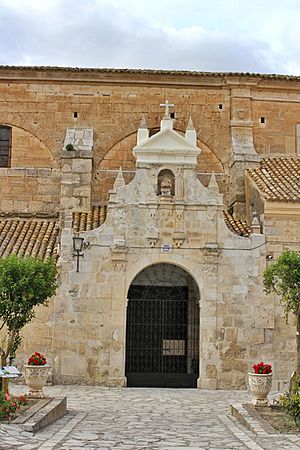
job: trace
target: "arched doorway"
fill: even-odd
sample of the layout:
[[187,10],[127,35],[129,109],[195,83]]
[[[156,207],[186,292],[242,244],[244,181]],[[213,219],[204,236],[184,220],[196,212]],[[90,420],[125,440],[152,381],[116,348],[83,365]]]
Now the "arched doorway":
[[128,293],[126,336],[126,359],[125,374],[127,378],[127,387],[174,387],[191,388],[196,387],[199,374],[199,291],[195,281],[184,269],[172,264],[160,263],[148,267],[138,274],[131,284]]

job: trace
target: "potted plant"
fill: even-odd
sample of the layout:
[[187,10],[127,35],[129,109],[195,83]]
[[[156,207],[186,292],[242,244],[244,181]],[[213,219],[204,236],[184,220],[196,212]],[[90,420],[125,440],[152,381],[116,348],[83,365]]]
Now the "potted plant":
[[272,365],[262,362],[252,365],[253,372],[249,372],[248,374],[250,391],[252,395],[252,401],[253,405],[258,406],[268,406],[268,399],[267,397],[271,389],[272,383]]
[[47,396],[43,393],[43,388],[46,384],[49,372],[49,366],[46,359],[44,355],[40,354],[39,352],[35,352],[28,360],[28,364],[24,366],[24,373],[25,381],[29,389],[29,397],[34,398],[43,398]]

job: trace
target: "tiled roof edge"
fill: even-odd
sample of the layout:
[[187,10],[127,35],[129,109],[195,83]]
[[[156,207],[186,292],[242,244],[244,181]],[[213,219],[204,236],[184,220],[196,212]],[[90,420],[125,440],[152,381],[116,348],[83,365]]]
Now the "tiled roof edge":
[[300,158],[295,156],[279,157],[264,158],[260,161],[259,165],[253,168],[246,169],[246,176],[250,178],[251,182],[264,198],[268,201],[300,202]]
[[241,237],[250,237],[251,233],[251,229],[245,221],[239,219],[235,219],[228,211],[223,211],[224,219],[224,221],[229,230],[235,234]]
[[47,213],[39,212],[38,214],[32,213],[13,212],[9,213],[4,212],[0,212],[0,219],[11,218],[29,219],[36,220],[43,220],[47,219],[51,220],[55,220],[59,218],[59,213]]
[[206,77],[226,77],[224,76],[257,77],[266,79],[289,80],[300,81],[300,76],[293,75],[260,73],[250,72],[214,72],[202,71],[176,70],[154,69],[139,69],[105,68],[72,67],[48,66],[18,66],[0,65],[0,70],[28,70],[33,71],[37,70],[42,71],[55,71],[78,72],[112,73],[118,73],[123,74],[127,73],[132,74],[145,74],[178,75]]

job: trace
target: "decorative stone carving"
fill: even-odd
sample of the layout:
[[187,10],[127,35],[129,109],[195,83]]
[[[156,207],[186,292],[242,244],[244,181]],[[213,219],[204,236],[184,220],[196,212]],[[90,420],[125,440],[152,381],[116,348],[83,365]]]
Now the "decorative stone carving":
[[165,176],[164,176],[161,182],[160,187],[160,195],[167,196],[171,196],[172,194],[172,181],[167,175]]
[[219,193],[219,187],[217,183],[215,174],[216,173],[212,172],[208,187],[208,188],[212,194],[218,195]]
[[158,233],[157,236],[151,235],[152,236],[147,236],[147,239],[151,248],[154,248],[156,245],[159,239]]
[[183,212],[184,214],[183,210],[177,210],[176,213],[176,219],[181,220],[183,219]]
[[161,219],[166,219],[164,220],[168,219],[173,216],[173,212],[172,209],[163,209],[165,210],[161,210],[159,213]]
[[157,182],[157,195],[164,197],[169,197],[174,196],[175,192],[175,178],[174,174],[171,170],[167,169],[164,169],[159,172]]
[[118,173],[114,183],[113,188],[116,191],[121,187],[125,186],[125,181],[123,175],[122,168],[120,167],[118,171]]
[[115,239],[113,244],[111,247],[112,252],[114,253],[127,252],[128,248],[126,246],[125,239],[124,237],[120,237]]
[[155,225],[150,225],[148,229],[146,237],[148,242],[149,242],[150,247],[154,248],[159,240],[159,233]]
[[180,248],[185,240],[185,233],[182,231],[175,231],[173,235],[173,241],[176,248]]
[[127,248],[124,236],[119,238],[115,239],[113,244],[111,247],[111,258],[113,265],[114,270],[115,272],[124,271],[126,266],[126,262],[127,260],[126,255],[128,251],[128,246]]
[[254,234],[261,234],[261,227],[259,222],[258,215],[256,212],[253,212],[252,217],[251,228],[251,232]]
[[126,261],[122,258],[123,259],[118,259],[114,258],[113,260],[112,258],[113,264],[114,272],[124,272],[126,267]]
[[218,263],[218,259],[221,252],[220,248],[219,248],[217,243],[210,243],[206,244],[204,249],[203,250],[204,259],[205,263],[212,264],[216,264]]
[[149,213],[149,218],[153,220],[154,219],[156,218],[156,211],[154,210],[150,210]]
[[140,126],[138,130],[137,137],[137,143],[138,145],[142,143],[148,139],[149,137],[149,132],[144,114],[143,114]]
[[46,364],[47,365],[24,365],[24,373],[25,381],[29,389],[29,397],[34,398],[43,398],[48,397],[43,393],[43,388],[46,384],[49,373],[50,366]]

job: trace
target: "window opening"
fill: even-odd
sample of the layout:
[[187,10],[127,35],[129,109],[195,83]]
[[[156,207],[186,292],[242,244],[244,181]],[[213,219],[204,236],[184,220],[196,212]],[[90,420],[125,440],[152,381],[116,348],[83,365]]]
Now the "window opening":
[[0,126],[0,167],[9,167],[10,165],[10,159],[11,139],[11,127],[5,126]]

